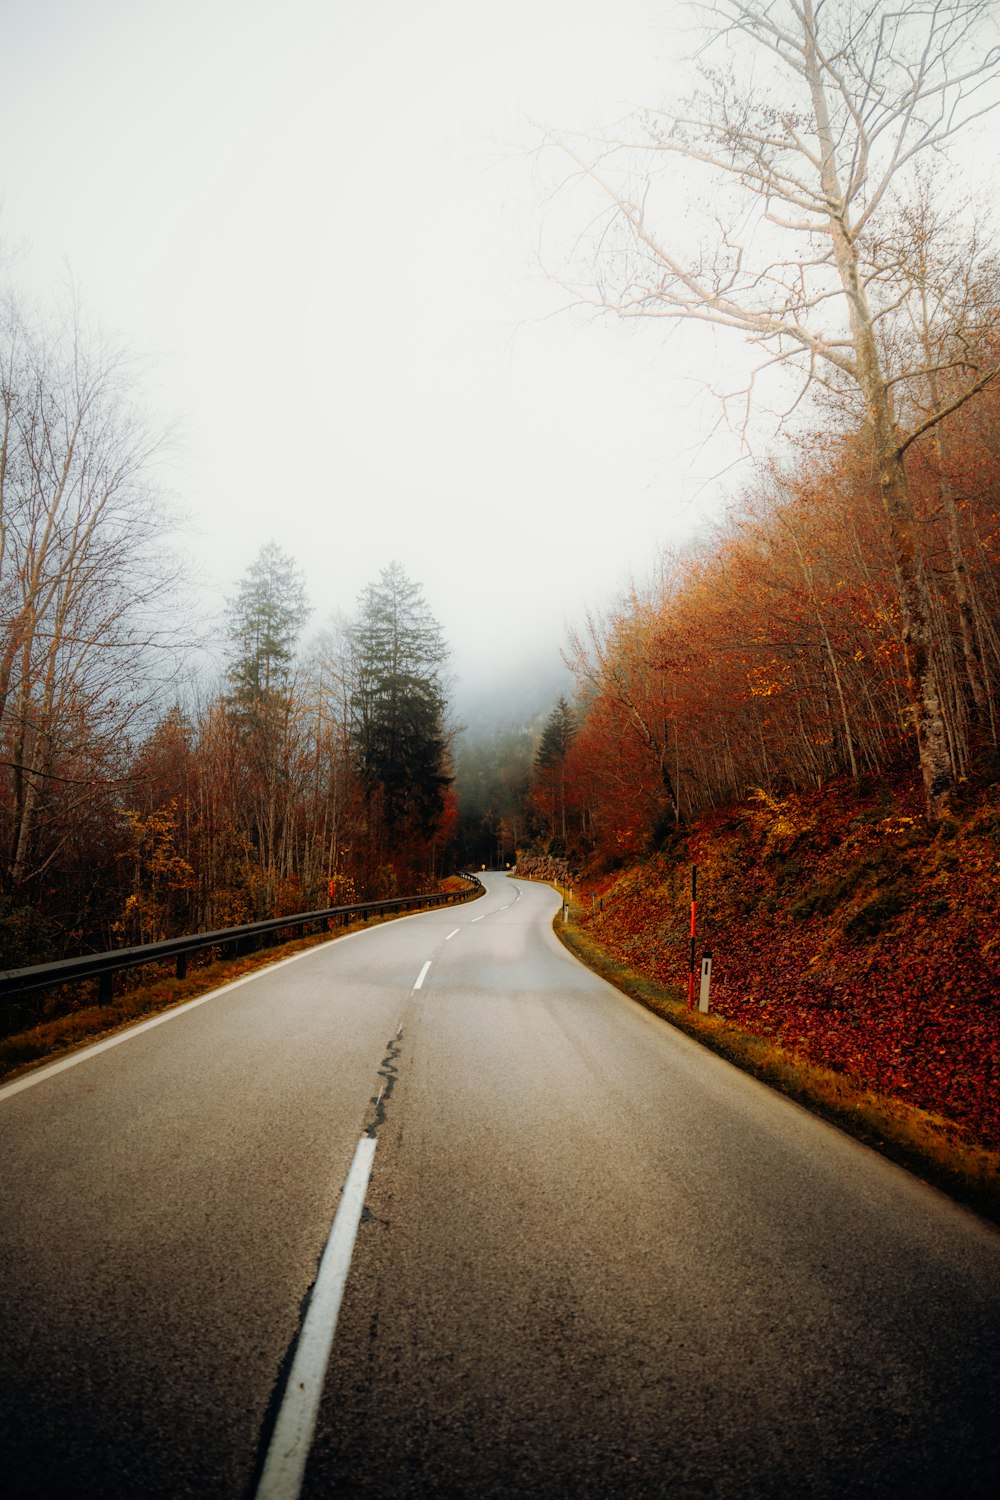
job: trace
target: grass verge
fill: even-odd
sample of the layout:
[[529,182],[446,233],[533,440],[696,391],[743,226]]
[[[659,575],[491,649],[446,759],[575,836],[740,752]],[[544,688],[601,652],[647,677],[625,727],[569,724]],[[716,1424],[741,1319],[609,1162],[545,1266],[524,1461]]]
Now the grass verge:
[[552,926],[560,941],[591,970],[692,1038],[746,1072],[779,1091],[996,1224],[1000,1224],[1000,1155],[964,1139],[955,1123],[901,1101],[863,1088],[849,1076],[817,1065],[714,1014],[687,1009],[686,997],[620,962],[573,922],[573,905],[568,924],[558,915]]

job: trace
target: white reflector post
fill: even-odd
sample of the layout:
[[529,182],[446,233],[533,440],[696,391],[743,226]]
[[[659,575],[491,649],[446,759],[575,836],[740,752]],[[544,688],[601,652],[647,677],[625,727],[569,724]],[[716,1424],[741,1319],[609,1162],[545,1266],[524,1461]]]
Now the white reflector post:
[[709,997],[712,962],[711,954],[707,952],[702,957],[699,1000],[699,1012],[708,1014],[709,1009]]

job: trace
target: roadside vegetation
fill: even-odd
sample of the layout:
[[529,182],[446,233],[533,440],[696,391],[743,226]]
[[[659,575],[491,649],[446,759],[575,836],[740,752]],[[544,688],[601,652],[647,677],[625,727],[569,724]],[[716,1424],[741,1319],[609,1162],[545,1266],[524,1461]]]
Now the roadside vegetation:
[[[685,99],[654,99],[602,130],[539,129],[539,147],[563,212],[550,218],[549,259],[577,306],[668,332],[677,322],[716,329],[722,414],[752,445],[751,420],[772,414],[776,450],[749,463],[726,511],[573,633],[567,654],[577,685],[536,731],[531,783],[520,817],[518,872],[572,882],[577,903],[567,939],[698,1034],[846,1121],[864,1116],[867,1135],[936,1161],[989,1197],[1000,1149],[1000,378],[1000,281],[991,204],[980,201],[973,154],[948,155],[960,134],[967,149],[1000,97],[994,8],[982,0],[900,7],[724,0],[699,10],[698,72]],[[686,991],[692,866],[699,870],[699,949],[713,952],[713,1015],[706,1023],[674,1007],[678,986]]]
[[[212,625],[191,619],[184,569],[171,555],[173,517],[152,483],[161,441],[130,400],[130,364],[70,317],[63,328],[28,310],[0,282],[0,970],[334,905],[432,889],[452,864],[451,837],[456,822],[444,671],[448,648],[418,584],[392,562],[363,590],[352,614],[304,635],[311,612],[298,563],[274,541],[265,543],[235,586],[223,619]],[[205,642],[217,652],[214,671],[202,655]]]
[[[179,980],[173,972],[173,962],[120,973],[115,980],[117,992],[110,1004],[96,1004],[92,997],[96,981],[61,987],[44,993],[30,992],[17,1002],[9,1002],[6,1014],[11,1033],[0,1036],[0,1079],[16,1076],[27,1069],[98,1040],[300,952],[399,917],[398,912],[355,919],[332,933],[322,932],[302,936],[232,958],[219,957],[213,952],[192,955],[186,977]],[[465,890],[469,884],[459,877],[448,877],[439,884],[442,891]]]
[[[576,303],[616,318],[713,325],[745,384],[721,397],[736,426],[768,402],[780,441],[689,544],[662,552],[651,573],[572,631],[566,656],[576,689],[452,753],[442,632],[416,583],[394,562],[362,592],[352,616],[304,637],[310,608],[296,560],[271,541],[237,582],[218,635],[219,677],[181,692],[186,641],[163,617],[184,614],[149,483],[156,443],[128,402],[128,368],[71,328],[53,331],[5,299],[0,326],[0,968],[320,907],[429,889],[467,859],[574,884],[572,942],[699,1036],[902,1152],[917,1151],[988,1198],[1000,1140],[1000,276],[991,211],[961,179],[1000,84],[990,0],[930,0],[922,8],[717,0],[693,99],[635,110],[608,135],[541,130],[537,169],[553,162],[571,231],[561,277]],[[52,996],[44,1013],[7,1009],[8,1059],[67,1044],[119,1017]],[[690,868],[699,869],[699,948],[713,951],[713,1014],[706,1022],[675,1006],[687,974]]]
[[[922,786],[913,771],[858,787],[845,776],[821,790],[773,796],[759,790],[742,803],[707,814],[647,859],[576,873],[568,923],[555,922],[559,936],[588,965],[709,1047],[996,1219],[1000,1214],[1000,788],[992,782],[970,792],[947,826],[931,834],[922,815]],[[698,867],[697,956],[713,954],[709,1016],[687,1006],[692,865]],[[569,877],[565,861],[526,855],[517,874],[553,880]]]

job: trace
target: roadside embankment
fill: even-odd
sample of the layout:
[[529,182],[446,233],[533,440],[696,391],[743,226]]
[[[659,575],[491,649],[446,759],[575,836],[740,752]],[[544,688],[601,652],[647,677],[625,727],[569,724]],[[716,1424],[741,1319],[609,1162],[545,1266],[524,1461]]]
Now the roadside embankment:
[[[1000,1212],[1000,787],[986,787],[932,837],[921,819],[919,787],[910,779],[861,790],[841,782],[815,792],[776,798],[760,792],[739,807],[705,818],[643,862],[612,872],[593,872],[577,882],[569,925],[556,924],[559,935],[581,958],[623,989],[721,1053],[995,1218]],[[686,1009],[692,864],[698,868],[697,954],[713,954],[711,1013],[707,1018]]]

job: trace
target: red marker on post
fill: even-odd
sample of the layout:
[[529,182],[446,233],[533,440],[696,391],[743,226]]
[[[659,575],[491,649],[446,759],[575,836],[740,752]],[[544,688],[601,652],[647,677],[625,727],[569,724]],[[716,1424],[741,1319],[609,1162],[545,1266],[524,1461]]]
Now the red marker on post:
[[688,1009],[693,1009],[695,961],[696,909],[697,867],[692,865],[691,874],[691,914],[690,937],[689,978]]

